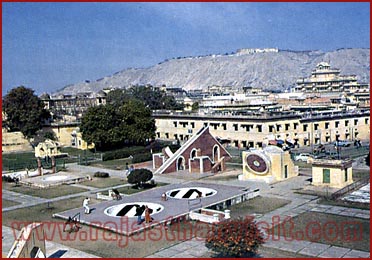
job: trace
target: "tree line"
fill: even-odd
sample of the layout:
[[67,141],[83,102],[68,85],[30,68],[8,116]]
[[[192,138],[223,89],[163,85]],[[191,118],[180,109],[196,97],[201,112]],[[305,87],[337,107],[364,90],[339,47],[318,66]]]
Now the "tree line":
[[[173,96],[168,96],[165,92],[151,86],[133,86],[127,89],[116,89],[108,93],[106,104],[89,108],[82,118],[80,128],[83,140],[89,143],[94,143],[97,150],[110,150],[116,148],[120,148],[129,145],[141,145],[155,138],[155,121],[152,117],[152,110],[161,109],[165,109],[174,110],[183,109],[183,104],[177,103]],[[2,108],[6,116],[3,126],[7,127],[11,131],[20,131],[29,140],[40,136],[41,130],[43,126],[51,117],[50,111],[46,110],[43,103],[38,96],[35,95],[32,89],[21,86],[12,89],[3,98]],[[55,138],[52,133],[42,133],[42,138]]]

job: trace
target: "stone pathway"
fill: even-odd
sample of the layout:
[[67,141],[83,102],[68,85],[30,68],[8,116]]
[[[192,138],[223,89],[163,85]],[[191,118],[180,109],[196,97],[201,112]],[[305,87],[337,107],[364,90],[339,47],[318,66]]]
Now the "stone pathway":
[[[291,183],[287,182],[282,182],[270,185],[265,183],[261,183],[257,182],[257,185],[264,194],[263,196],[268,197],[283,198],[291,201],[290,203],[269,213],[256,217],[258,221],[263,221],[269,224],[273,222],[273,217],[279,217],[281,223],[287,217],[294,217],[306,212],[319,212],[344,216],[350,216],[365,219],[370,219],[370,211],[366,210],[328,205],[317,204],[317,196],[296,194],[292,191],[304,182],[309,178],[305,176],[301,176]],[[263,246],[269,248],[277,249],[298,254],[312,257],[327,258],[370,258],[370,252],[362,251],[319,243],[302,240],[288,241],[283,237],[276,237],[275,241],[269,238]],[[146,258],[180,257],[193,258],[198,258],[208,253],[208,249],[204,245],[204,240],[194,238],[194,239],[170,247],[155,253]],[[237,184],[249,186],[246,183],[233,181],[234,185],[238,186]],[[209,182],[206,179],[202,182]],[[213,181],[215,182],[220,183],[220,181]]]
[[25,204],[21,206],[24,207],[24,205],[32,203],[43,203],[47,201],[47,199],[38,197],[15,192],[4,189],[2,191],[2,199],[3,199],[16,202],[21,204]]
[[[286,241],[284,237],[279,237],[277,241],[267,240],[263,247],[276,249],[294,253],[305,256],[323,258],[370,258],[370,252],[368,252],[335,246],[306,241],[296,241],[295,243],[288,241]],[[186,241],[157,252],[145,258],[199,258],[204,256],[210,252],[209,249],[204,246],[204,240],[199,238],[193,238],[193,239]]]
[[[305,212],[317,212],[368,219],[370,218],[370,212],[366,210],[327,205],[316,204],[317,198],[316,196],[298,194],[293,191],[305,183],[309,176],[300,176],[290,180],[273,184],[268,184],[260,182],[244,181],[232,180],[227,182],[225,181],[202,179],[195,181],[210,183],[246,187],[252,187],[259,188],[262,195],[266,197],[273,197],[291,200],[289,204],[263,215],[257,217],[257,221],[265,221],[271,224],[273,216],[280,216],[282,221],[287,216],[294,217]],[[263,247],[272,248],[308,256],[326,258],[330,257],[345,258],[369,258],[370,252],[363,251],[300,240],[301,241],[286,241],[284,237],[280,237],[277,241],[269,240],[265,243]],[[182,242],[148,256],[148,258],[166,258],[170,257],[183,258],[199,258],[207,254],[208,250],[204,245],[204,240],[195,238]],[[15,201],[22,204],[2,209],[3,212],[29,206],[81,196],[91,195],[97,192],[106,190],[109,188],[103,188],[99,189],[81,184],[75,184],[75,186],[85,188],[89,191],[59,197],[50,199],[41,198],[17,193],[11,191],[3,190],[3,198],[8,200]],[[48,257],[56,257],[65,258],[72,257],[76,258],[89,257],[97,257],[59,244],[46,241]],[[3,226],[3,252],[8,252],[14,240],[14,235],[10,228]],[[168,177],[163,175],[157,175],[153,177],[157,182],[176,183],[182,183],[191,181],[186,179]],[[94,172],[100,169],[98,168],[89,166],[69,165],[75,171]],[[115,170],[105,170],[112,176],[123,177],[123,172]],[[129,185],[129,184],[114,186],[113,188],[118,188]]]

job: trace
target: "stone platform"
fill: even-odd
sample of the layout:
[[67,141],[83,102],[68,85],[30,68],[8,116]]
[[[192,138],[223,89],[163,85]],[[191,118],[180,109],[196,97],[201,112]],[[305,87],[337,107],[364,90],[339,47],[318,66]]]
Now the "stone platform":
[[27,186],[38,188],[46,188],[60,185],[65,184],[71,184],[78,183],[89,180],[90,176],[86,174],[78,173],[63,172],[59,172],[57,173],[49,173],[42,176],[31,177],[22,179],[20,181],[21,184]]
[[[252,197],[253,190],[245,189],[241,187],[234,187],[222,185],[192,182],[168,185],[137,193],[129,196],[125,196],[120,200],[107,201],[92,205],[90,205],[91,210],[91,214],[84,214],[83,207],[78,208],[54,214],[53,217],[68,219],[69,217],[78,216],[80,223],[101,228],[125,235],[130,235],[160,225],[164,226],[172,222],[180,219],[187,218],[190,211],[214,206],[220,208],[224,205],[239,203]],[[153,222],[147,223],[137,224],[137,217],[126,217],[110,216],[104,213],[105,209],[113,206],[128,203],[152,203],[159,204],[165,208],[162,211],[152,214]],[[161,195],[171,190],[179,188],[192,188],[194,187],[203,187],[213,189],[217,191],[216,195],[190,200],[185,198],[183,199],[169,198],[162,202]]]

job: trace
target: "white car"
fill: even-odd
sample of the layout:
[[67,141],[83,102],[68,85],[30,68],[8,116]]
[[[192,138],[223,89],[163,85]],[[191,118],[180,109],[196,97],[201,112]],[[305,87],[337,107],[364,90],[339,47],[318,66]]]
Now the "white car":
[[313,159],[313,156],[311,154],[305,153],[299,153],[301,154],[297,155],[294,157],[295,161],[300,161],[308,163],[309,162]]

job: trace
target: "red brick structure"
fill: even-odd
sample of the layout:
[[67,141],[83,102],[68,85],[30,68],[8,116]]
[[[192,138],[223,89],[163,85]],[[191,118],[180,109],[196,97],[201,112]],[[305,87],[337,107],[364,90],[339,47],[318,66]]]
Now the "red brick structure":
[[184,144],[173,154],[169,148],[164,149],[161,153],[153,154],[153,167],[155,170],[155,174],[171,173],[172,172],[187,170],[191,173],[197,173],[212,172],[214,173],[225,170],[225,161],[231,160],[231,155],[226,150],[209,131],[209,127],[205,127],[200,130]]

